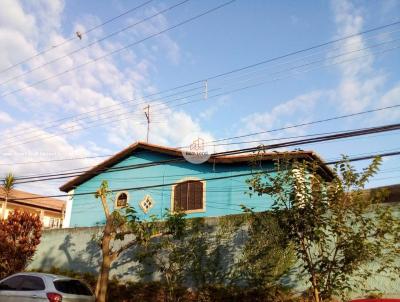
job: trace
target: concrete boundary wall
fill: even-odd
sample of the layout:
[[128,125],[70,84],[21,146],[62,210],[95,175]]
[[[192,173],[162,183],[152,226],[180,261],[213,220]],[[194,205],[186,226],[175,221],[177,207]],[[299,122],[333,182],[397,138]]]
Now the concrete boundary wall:
[[[41,242],[37,250],[33,259],[28,268],[30,270],[40,270],[47,271],[54,267],[59,269],[76,271],[77,272],[97,274],[100,266],[101,256],[101,252],[97,242],[92,238],[101,231],[102,227],[85,227],[44,230],[42,235]],[[132,281],[139,281],[140,279],[137,274],[139,264],[133,260],[134,247],[123,253],[120,258],[116,261],[111,270],[111,277],[116,277],[121,280]],[[205,223],[211,230],[215,230],[219,222],[219,218],[203,218]],[[158,276],[153,276],[156,281]],[[131,239],[127,235],[126,240]]]
[[[70,270],[83,273],[86,272],[96,274],[100,265],[100,251],[99,247],[95,241],[93,241],[93,236],[101,230],[101,227],[85,227],[81,228],[73,228],[46,230],[43,232],[42,239],[34,258],[28,268],[30,270],[40,270],[47,271],[54,267],[59,269]],[[143,280],[138,274],[140,264],[133,260],[133,250],[127,250],[111,269],[111,277],[116,276],[119,280],[134,281],[132,282]],[[368,280],[366,285],[370,288],[375,288],[389,296],[400,296],[400,276],[395,276],[395,280],[378,275],[379,276],[373,276]],[[286,277],[285,279],[294,286],[296,292],[305,289],[305,282],[300,281],[296,273]],[[232,243],[237,250],[245,243],[244,229],[239,229],[239,234],[235,234],[235,239]],[[205,218],[204,222],[209,228],[211,238],[217,227],[219,222],[219,218]],[[154,273],[148,280],[159,280],[158,276]],[[351,296],[359,296],[361,293],[354,292]],[[400,254],[398,261],[400,265]]]

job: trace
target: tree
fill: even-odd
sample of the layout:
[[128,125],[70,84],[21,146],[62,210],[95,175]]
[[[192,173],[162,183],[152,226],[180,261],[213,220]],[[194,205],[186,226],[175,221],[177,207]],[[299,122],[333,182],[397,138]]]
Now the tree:
[[286,245],[282,239],[284,235],[275,217],[270,212],[255,213],[250,208],[242,207],[246,214],[247,234],[248,238],[242,250],[242,255],[238,264],[238,270],[240,277],[246,281],[247,286],[251,289],[259,289],[271,294],[282,288],[279,283],[281,277],[293,267],[294,261],[294,256],[293,249],[290,245]]
[[143,265],[139,275],[146,276],[151,275],[155,273],[159,274],[165,289],[165,301],[177,301],[181,290],[186,271],[186,264],[189,260],[191,252],[187,250],[185,244],[187,232],[187,228],[185,218],[186,214],[180,211],[172,212],[167,209],[164,215],[165,226],[171,232],[171,236],[162,236],[157,240],[153,240],[140,249],[135,258]]
[[[149,241],[156,237],[167,236],[173,236],[181,231],[181,217],[173,215],[170,216],[171,222],[173,218],[175,223],[166,223],[162,224],[156,221],[154,218],[150,221],[140,221],[137,216],[135,209],[131,207],[127,207],[121,210],[115,210],[111,212],[107,200],[111,193],[108,187],[107,181],[103,181],[100,187],[95,194],[96,198],[100,198],[106,219],[106,222],[101,234],[100,243],[102,254],[102,261],[100,271],[97,282],[95,292],[97,302],[105,302],[106,298],[110,272],[110,268],[114,261],[116,261],[123,252],[136,245],[147,245]],[[115,245],[119,248],[114,248]]]
[[15,183],[15,178],[13,174],[12,173],[8,173],[5,177],[3,181],[2,188],[3,193],[4,191],[4,201],[2,205],[2,210],[0,218],[4,219],[5,217],[8,200],[11,192],[14,187]]
[[17,272],[24,270],[33,256],[40,241],[42,230],[42,224],[39,216],[38,215],[27,212],[15,210],[15,211],[9,213],[7,219],[0,219],[0,279]]
[[[284,239],[288,244],[292,244],[300,262],[303,271],[309,278],[314,300],[318,302],[336,295],[344,296],[348,290],[359,286],[373,273],[380,273],[392,269],[396,269],[394,262],[400,250],[396,235],[399,229],[399,220],[393,215],[391,207],[379,205],[382,201],[382,195],[370,196],[364,189],[369,179],[378,172],[381,159],[377,158],[367,167],[358,173],[344,158],[342,163],[335,165],[333,179],[327,179],[321,176],[320,168],[317,164],[304,161],[292,161],[276,162],[276,174],[259,174],[249,180],[251,192],[261,195],[267,194],[273,198],[273,213],[284,232]],[[374,266],[365,266],[373,262]]]

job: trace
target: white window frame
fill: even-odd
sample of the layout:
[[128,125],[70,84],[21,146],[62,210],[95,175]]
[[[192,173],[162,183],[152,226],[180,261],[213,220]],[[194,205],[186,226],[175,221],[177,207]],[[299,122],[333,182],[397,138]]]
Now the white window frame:
[[172,186],[171,196],[170,205],[171,212],[175,212],[174,205],[175,187],[180,184],[184,182],[191,181],[198,181],[202,183],[203,185],[203,197],[202,195],[203,201],[203,207],[200,209],[190,210],[182,211],[187,214],[196,213],[201,213],[206,212],[206,181],[195,177],[187,177],[180,180],[173,185]]

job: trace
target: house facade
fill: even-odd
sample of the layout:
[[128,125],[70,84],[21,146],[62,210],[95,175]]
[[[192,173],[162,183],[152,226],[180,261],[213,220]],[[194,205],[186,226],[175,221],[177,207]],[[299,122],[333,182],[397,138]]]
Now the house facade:
[[42,222],[43,228],[62,228],[65,209],[65,201],[57,199],[44,197],[39,195],[14,189],[9,194],[7,204],[5,201],[4,191],[0,187],[0,217],[7,218],[9,213],[12,211],[17,210],[25,211],[39,215]]
[[321,172],[331,177],[332,173],[315,153],[307,151],[279,152],[266,153],[257,161],[257,165],[250,164],[254,155],[226,156],[211,158],[202,164],[195,164],[185,160],[180,150],[140,142],[132,145],[65,184],[59,189],[69,195],[67,202],[64,223],[63,227],[80,227],[104,224],[105,218],[100,201],[96,199],[94,193],[100,186],[102,181],[106,180],[112,193],[108,201],[111,209],[124,207],[128,204],[136,209],[140,219],[148,219],[153,215],[161,218],[167,209],[173,211],[179,209],[187,213],[187,217],[209,217],[242,213],[241,205],[252,208],[256,211],[263,211],[270,208],[272,201],[265,196],[249,196],[246,181],[257,170],[273,170],[274,160],[285,157],[318,161],[321,167]]

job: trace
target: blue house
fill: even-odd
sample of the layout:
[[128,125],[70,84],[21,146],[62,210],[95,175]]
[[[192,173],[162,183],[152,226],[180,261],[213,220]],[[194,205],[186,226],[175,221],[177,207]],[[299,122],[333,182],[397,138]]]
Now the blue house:
[[100,201],[93,194],[99,187],[103,180],[107,180],[110,188],[113,193],[109,200],[109,208],[121,208],[128,204],[136,209],[140,218],[145,219],[153,215],[162,217],[166,209],[174,210],[178,208],[185,211],[188,217],[218,216],[241,213],[241,204],[252,208],[256,211],[263,211],[270,208],[272,201],[265,196],[250,196],[244,193],[248,191],[246,181],[253,172],[261,169],[265,170],[269,169],[273,170],[274,160],[282,158],[292,158],[316,161],[320,164],[321,170],[328,177],[332,177],[332,172],[314,152],[305,151],[272,152],[263,154],[257,161],[257,166],[250,164],[255,156],[250,154],[212,157],[202,164],[196,164],[185,160],[180,150],[146,143],[139,142],[130,146],[79,176],[64,184],[60,190],[69,194],[66,209],[64,227],[77,227],[92,226],[104,223],[105,218]]

